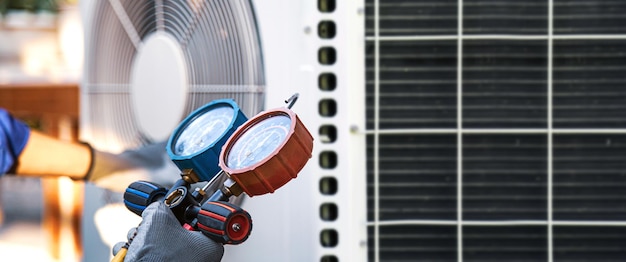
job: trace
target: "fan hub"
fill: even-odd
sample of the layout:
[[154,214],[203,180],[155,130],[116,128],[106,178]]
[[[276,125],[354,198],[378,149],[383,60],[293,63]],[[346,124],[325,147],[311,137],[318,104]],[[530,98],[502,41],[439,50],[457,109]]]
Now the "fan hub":
[[184,115],[187,102],[188,84],[185,57],[179,44],[173,37],[166,33],[156,33],[147,37],[138,49],[133,62],[130,91],[134,116],[142,134],[154,141],[162,141],[167,139],[172,131],[178,124]]

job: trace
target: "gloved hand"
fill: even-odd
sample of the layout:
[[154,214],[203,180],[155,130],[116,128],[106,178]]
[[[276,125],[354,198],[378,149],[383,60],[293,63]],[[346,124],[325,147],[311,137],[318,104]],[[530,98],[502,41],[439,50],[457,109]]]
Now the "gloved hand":
[[66,176],[78,180],[84,180],[112,190],[123,192],[127,185],[137,180],[147,180],[167,186],[173,184],[179,177],[179,170],[169,159],[166,153],[165,146],[166,142],[152,144],[144,146],[138,149],[128,150],[118,154],[114,154],[96,150],[85,144],[63,141],[34,130],[30,130],[28,126],[13,117],[5,110],[0,107],[0,175],[8,172],[25,176]]
[[143,146],[138,149],[128,150],[118,154],[114,154],[97,150],[93,150],[92,167],[85,180],[93,183],[101,187],[120,192],[124,192],[127,186],[133,182],[139,180],[145,180],[166,186],[172,185],[179,177],[180,171],[168,157],[165,148],[166,142],[162,142]]
[[[128,236],[130,244],[126,255],[124,261],[148,261],[152,262],[187,261],[217,262],[221,260],[224,252],[223,245],[215,242],[198,231],[188,231],[181,226],[176,218],[166,205],[161,201],[156,201],[148,206],[142,213],[143,220],[137,228],[130,231]],[[115,256],[125,243],[119,243],[112,249]]]

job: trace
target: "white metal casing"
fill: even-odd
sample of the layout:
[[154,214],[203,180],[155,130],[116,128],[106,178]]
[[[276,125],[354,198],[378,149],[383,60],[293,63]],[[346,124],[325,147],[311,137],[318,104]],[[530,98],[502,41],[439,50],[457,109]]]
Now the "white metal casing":
[[[267,1],[253,1],[262,45],[266,78],[265,109],[284,106],[283,101],[294,93],[300,93],[299,99],[293,108],[314,137],[313,157],[296,178],[274,193],[247,199],[242,207],[250,212],[254,224],[251,236],[245,243],[237,246],[227,246],[223,261],[320,261],[322,257],[328,255],[337,257],[339,261],[366,261],[367,255],[365,113],[364,1],[337,1],[335,12],[323,13],[318,10],[318,1],[271,0]],[[90,250],[98,240],[93,225],[87,225],[88,231],[84,234],[85,242],[92,242],[85,246],[85,261],[108,261],[110,257],[102,257],[102,246],[97,253]],[[332,20],[336,25],[338,34],[332,39],[320,39],[317,33],[317,24],[323,20]],[[319,73],[334,73],[337,77],[337,88],[333,91],[321,91],[318,86]],[[333,47],[337,52],[337,61],[332,65],[321,65],[318,61],[318,50],[322,47]],[[322,177],[335,177],[338,183],[338,192],[333,195],[320,194],[319,184]],[[321,99],[334,99],[337,105],[336,115],[332,117],[322,117],[317,110]],[[323,221],[320,216],[320,206],[324,203],[335,203],[338,207],[338,218],[334,221]],[[319,137],[319,128],[323,125],[334,125],[337,130],[337,140],[332,143],[323,143]],[[322,247],[320,233],[326,229],[337,230],[339,243],[334,247]],[[330,169],[320,168],[320,153],[333,150],[337,155],[337,167]],[[81,1],[84,21],[88,23],[94,12],[92,1]],[[104,203],[87,203],[87,214]],[[103,198],[96,193],[91,199]],[[90,105],[81,103],[82,110]],[[81,126],[81,129],[89,130],[89,126]],[[89,42],[89,31],[85,39]]]
[[[365,111],[364,3],[360,1],[337,1],[336,11],[329,13],[320,13],[317,7],[317,1],[301,1],[276,0],[272,1],[256,1],[255,6],[263,49],[266,77],[266,109],[283,105],[282,101],[293,93],[299,93],[300,97],[293,109],[300,117],[314,137],[313,156],[298,177],[274,193],[248,199],[243,206],[252,215],[254,226],[250,239],[238,246],[227,246],[224,261],[321,261],[322,256],[329,255],[337,257],[339,261],[366,261],[367,241],[366,228],[366,214]],[[331,40],[320,39],[317,33],[317,24],[323,20],[332,20],[337,26],[337,35]],[[326,72],[331,72],[337,75],[337,88],[333,91],[321,91],[318,86],[318,75]],[[326,176],[336,177],[339,189],[335,195],[327,196],[320,194],[319,180]],[[320,47],[334,47],[337,52],[337,61],[332,65],[321,65],[318,61],[318,51]],[[327,123],[336,126],[338,134],[336,142],[327,144],[320,142],[319,128]],[[324,203],[335,203],[338,207],[338,219],[328,223],[320,218],[320,206]],[[323,99],[334,99],[338,105],[335,117],[321,117],[318,111],[319,102]],[[323,229],[335,229],[338,233],[338,243],[336,247],[321,247],[320,234]],[[320,154],[325,151],[336,151],[338,162],[337,167],[329,170],[320,167]]]

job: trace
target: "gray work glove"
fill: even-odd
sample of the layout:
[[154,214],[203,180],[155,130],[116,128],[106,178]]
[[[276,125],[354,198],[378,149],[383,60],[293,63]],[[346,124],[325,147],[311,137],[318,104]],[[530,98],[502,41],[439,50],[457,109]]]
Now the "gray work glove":
[[[139,261],[161,262],[182,261],[189,261],[216,262],[221,261],[224,251],[223,245],[212,240],[198,231],[188,231],[181,226],[176,218],[166,205],[161,201],[156,201],[148,206],[142,213],[143,220],[137,228],[129,233],[129,247],[124,262]],[[112,249],[115,255],[125,243],[119,243]]]
[[98,186],[119,192],[124,192],[129,184],[138,180],[144,180],[153,182],[166,186],[174,184],[175,181],[180,178],[180,171],[169,158],[166,152],[165,147],[166,142],[162,142],[143,146],[137,149],[127,150],[119,154],[115,154],[94,150],[92,168],[88,175],[85,179],[93,183]]

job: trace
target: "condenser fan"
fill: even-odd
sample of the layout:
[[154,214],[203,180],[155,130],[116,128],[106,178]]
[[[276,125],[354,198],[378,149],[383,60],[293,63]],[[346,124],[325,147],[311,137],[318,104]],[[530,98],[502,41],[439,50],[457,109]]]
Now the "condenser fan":
[[263,108],[264,76],[260,43],[252,4],[245,0],[178,1],[130,0],[110,0],[94,2],[94,13],[87,24],[85,76],[82,88],[81,132],[83,137],[97,148],[114,152],[138,147],[155,142],[165,141],[181,119],[195,109],[215,99],[232,98],[238,103],[246,115],[254,115]]

